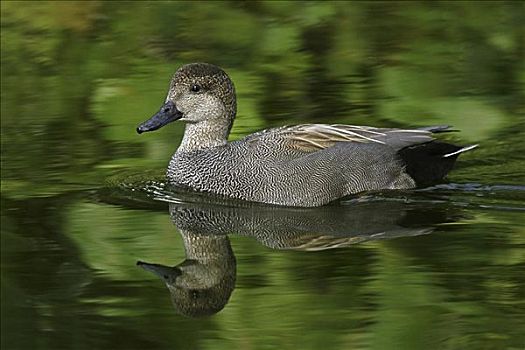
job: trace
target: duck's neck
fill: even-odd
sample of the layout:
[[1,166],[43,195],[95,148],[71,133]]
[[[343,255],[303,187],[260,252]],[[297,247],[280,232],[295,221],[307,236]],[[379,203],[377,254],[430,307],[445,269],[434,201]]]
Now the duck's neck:
[[231,126],[219,123],[215,120],[206,120],[196,123],[190,123],[186,124],[184,135],[181,143],[176,152],[187,152],[209,148],[226,145]]
[[204,264],[213,261],[219,260],[225,262],[232,259],[235,260],[229,239],[226,235],[200,234],[192,232],[188,230],[180,230],[184,244],[186,257],[187,260],[196,260]]

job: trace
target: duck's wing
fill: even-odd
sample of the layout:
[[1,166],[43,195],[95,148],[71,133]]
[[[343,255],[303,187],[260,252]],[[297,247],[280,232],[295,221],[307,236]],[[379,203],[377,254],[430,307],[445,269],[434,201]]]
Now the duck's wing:
[[300,124],[302,125],[288,126],[264,130],[248,136],[245,140],[250,143],[265,142],[277,142],[290,148],[300,150],[306,152],[314,152],[318,150],[328,148],[339,142],[377,143],[385,145],[397,150],[413,145],[424,143],[433,140],[432,133],[447,131],[448,126],[443,126],[427,127],[420,129],[397,129],[379,128],[338,124]]

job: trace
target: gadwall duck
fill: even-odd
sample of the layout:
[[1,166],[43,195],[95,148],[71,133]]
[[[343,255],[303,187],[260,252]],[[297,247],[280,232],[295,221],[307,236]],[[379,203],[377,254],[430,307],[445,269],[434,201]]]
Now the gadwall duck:
[[347,247],[363,242],[429,234],[433,231],[436,224],[456,221],[462,217],[461,208],[450,209],[448,205],[430,205],[419,202],[407,203],[396,201],[381,201],[357,202],[350,206],[328,206],[317,208],[291,208],[261,205],[257,203],[233,203],[221,199],[204,197],[203,201],[195,202],[176,201],[169,203],[170,219],[177,229],[184,245],[185,260],[174,266],[138,261],[137,265],[156,275],[164,282],[170,293],[173,306],[177,313],[191,317],[209,316],[222,310],[228,302],[235,287],[237,263],[228,235],[233,234],[254,238],[261,244],[272,249],[283,250],[317,251]]
[[234,84],[223,70],[215,65],[203,63],[193,63],[180,67],[172,78],[166,100],[159,112],[138,126],[137,133],[155,130],[173,121],[178,120],[185,122],[186,126],[182,142],[172,157],[167,170],[167,179],[170,184],[202,192],[250,201],[279,205],[308,207],[323,205],[342,197],[360,192],[387,189],[409,189],[439,181],[451,170],[458,155],[477,146],[462,147],[434,140],[432,134],[447,131],[446,125],[416,129],[394,129],[334,124],[306,124],[273,128],[257,132],[237,141],[228,142],[228,137],[236,114],[236,97]]

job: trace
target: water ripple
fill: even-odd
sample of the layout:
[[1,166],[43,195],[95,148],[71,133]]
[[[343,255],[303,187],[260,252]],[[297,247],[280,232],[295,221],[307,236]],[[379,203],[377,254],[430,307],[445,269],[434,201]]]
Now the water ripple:
[[[518,185],[466,183],[448,183],[414,190],[386,191],[374,192],[346,197],[333,204],[346,206],[364,202],[393,201],[424,206],[439,205],[445,204],[454,207],[488,210],[517,211],[525,211],[525,186]],[[152,208],[159,207],[159,203],[174,203],[178,204],[191,203],[213,203],[221,205],[245,206],[247,202],[236,200],[219,198],[205,194],[190,191],[170,185],[161,180],[151,180],[135,179],[131,176],[123,181],[115,182],[110,188],[106,188],[102,200],[108,202],[134,206],[139,204],[143,207],[149,204]]]

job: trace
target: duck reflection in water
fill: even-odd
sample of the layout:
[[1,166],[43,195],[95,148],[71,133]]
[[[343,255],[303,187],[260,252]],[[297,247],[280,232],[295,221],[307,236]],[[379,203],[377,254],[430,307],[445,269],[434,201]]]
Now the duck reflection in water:
[[192,317],[207,316],[219,312],[227,303],[235,287],[236,273],[236,260],[227,234],[235,234],[253,237],[262,244],[274,249],[290,249],[312,251],[343,247],[365,241],[426,234],[431,233],[435,224],[454,221],[459,217],[457,210],[452,211],[442,207],[417,206],[395,201],[355,203],[350,206],[340,205],[309,209],[275,207],[252,204],[238,206],[186,203],[170,203],[170,213],[171,219],[180,232],[184,243],[186,258],[182,263],[172,267],[140,261],[136,264],[158,276],[167,284],[173,304],[178,313]]
[[182,263],[172,267],[138,261],[138,265],[162,278],[170,292],[173,304],[177,312],[186,316],[195,317],[211,315],[217,313],[226,305],[235,286],[236,272],[236,261],[227,235],[203,234],[195,232],[181,230],[185,248],[186,258]]

